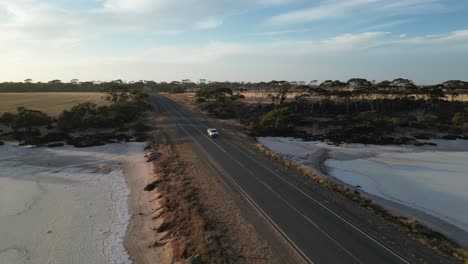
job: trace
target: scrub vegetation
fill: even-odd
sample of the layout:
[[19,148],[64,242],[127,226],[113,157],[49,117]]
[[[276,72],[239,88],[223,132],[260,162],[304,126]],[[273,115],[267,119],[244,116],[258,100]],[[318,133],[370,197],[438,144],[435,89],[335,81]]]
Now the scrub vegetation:
[[[311,139],[330,140],[336,143],[399,144],[421,144],[417,139],[443,138],[447,139],[468,138],[468,103],[456,99],[461,96],[468,94],[468,82],[460,81],[449,81],[442,84],[430,86],[416,86],[411,80],[399,79],[377,83],[362,79],[354,78],[346,82],[336,81],[325,81],[319,85],[313,84],[308,85],[281,81],[274,81],[267,83],[246,84],[218,83],[199,85],[195,93],[196,101],[202,109],[220,118],[234,118],[249,127],[253,135],[293,135]],[[245,103],[245,92],[253,94],[256,99],[255,103]]]
[[113,85],[103,94],[105,103],[99,105],[93,102],[83,102],[63,111],[56,116],[50,116],[46,113],[38,110],[30,109],[21,106],[17,108],[16,112],[4,112],[0,117],[1,133],[0,140],[18,140],[23,145],[30,145],[39,146],[46,145],[53,147],[63,145],[64,142],[79,147],[102,145],[111,142],[136,140],[142,142],[145,138],[145,133],[148,129],[145,125],[138,121],[140,116],[150,108],[147,94],[138,89],[131,89],[124,85]]

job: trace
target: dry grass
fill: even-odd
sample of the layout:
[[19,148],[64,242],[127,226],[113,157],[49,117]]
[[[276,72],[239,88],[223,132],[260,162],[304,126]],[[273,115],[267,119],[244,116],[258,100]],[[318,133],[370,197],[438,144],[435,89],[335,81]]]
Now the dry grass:
[[75,105],[85,102],[91,102],[100,105],[105,104],[104,93],[89,93],[85,92],[79,93],[71,93],[69,92],[65,93],[55,92],[53,93],[0,93],[0,114],[4,112],[15,112],[17,107],[25,107],[30,109],[42,111],[52,116],[56,116],[66,109],[69,109]]

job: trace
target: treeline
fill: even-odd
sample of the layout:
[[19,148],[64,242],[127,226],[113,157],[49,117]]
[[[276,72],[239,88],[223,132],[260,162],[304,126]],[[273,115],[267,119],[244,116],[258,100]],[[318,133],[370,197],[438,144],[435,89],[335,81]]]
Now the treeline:
[[380,82],[372,81],[360,78],[353,78],[345,82],[334,80],[327,80],[319,84],[315,80],[307,84],[304,82],[273,81],[267,82],[206,82],[194,83],[189,80],[178,82],[176,81],[168,83],[145,82],[145,87],[157,92],[170,92],[174,93],[195,92],[201,89],[229,89],[234,92],[252,92],[257,93],[256,98],[262,101],[262,94],[272,100],[283,103],[289,93],[302,93],[317,96],[324,96],[337,98],[378,96],[381,98],[390,98],[390,96],[421,96],[434,99],[449,97],[453,99],[462,94],[468,94],[468,82],[457,80],[452,80],[434,85],[419,86],[409,79],[398,78],[391,81],[386,80]]
[[[268,88],[254,90],[250,96],[255,98],[255,102],[245,103],[243,92],[222,86],[205,86],[196,92],[196,100],[201,108],[220,118],[234,118],[249,126],[252,132],[257,135],[300,135],[322,139],[327,139],[337,142],[382,143],[390,144],[405,143],[416,143],[416,139],[425,139],[434,138],[441,134],[448,138],[468,138],[468,102],[446,100],[446,91],[450,91],[452,97],[467,90],[467,82],[453,81],[436,86],[418,87],[408,80],[399,79],[389,82],[375,84],[363,79],[352,79],[345,83],[338,81],[326,81],[319,85],[298,87],[286,82],[272,82],[264,86]],[[398,139],[392,135],[399,135]]]
[[[122,90],[112,90],[107,93],[106,99],[110,104],[101,106],[88,102],[82,103],[64,111],[56,117],[50,116],[43,112],[22,107],[18,107],[16,113],[5,112],[0,117],[0,123],[11,129],[11,132],[0,134],[0,138],[17,140],[28,145],[42,145],[50,142],[65,141],[76,146],[85,146],[100,145],[109,140],[115,140],[130,139],[127,135],[114,133],[90,135],[82,137],[73,138],[69,135],[79,132],[85,132],[90,129],[113,129],[117,132],[126,132],[131,129],[136,133],[143,133],[149,128],[141,122],[133,122],[138,121],[143,113],[151,108],[148,99],[148,95],[142,91],[134,90],[130,91]],[[130,127],[124,127],[128,123],[135,123]]]
[[[0,83],[0,92],[101,92],[114,89],[141,90],[146,89],[153,92],[168,92],[172,93],[195,92],[201,89],[208,89],[227,88],[233,91],[241,92],[245,92],[249,91],[256,92],[262,91],[267,93],[281,90],[287,93],[292,92],[307,93],[319,96],[331,96],[344,98],[349,96],[402,95],[425,95],[435,97],[441,97],[448,96],[455,98],[461,94],[468,94],[468,82],[457,80],[452,80],[439,84],[428,86],[418,86],[411,80],[399,78],[392,81],[385,80],[380,82],[372,81],[360,78],[353,78],[345,82],[334,80],[327,80],[319,84],[315,80],[308,83],[297,81],[292,82],[282,81],[258,82],[212,82],[204,80],[197,83],[188,80],[168,82],[161,82],[149,81],[125,82],[121,80],[116,80],[108,82],[94,82],[90,81],[82,82],[76,79],[67,82],[63,82],[59,80],[54,80],[47,82],[33,82],[30,78],[22,82],[8,82]],[[276,100],[282,101],[286,98],[283,92]]]
[[28,79],[23,82],[8,82],[0,83],[0,92],[105,92],[115,90],[142,90],[145,86],[145,82],[137,82],[127,83],[121,80],[117,80],[109,82],[81,82],[75,79],[68,82],[63,82],[59,80],[54,80],[47,82],[39,82],[35,83]]

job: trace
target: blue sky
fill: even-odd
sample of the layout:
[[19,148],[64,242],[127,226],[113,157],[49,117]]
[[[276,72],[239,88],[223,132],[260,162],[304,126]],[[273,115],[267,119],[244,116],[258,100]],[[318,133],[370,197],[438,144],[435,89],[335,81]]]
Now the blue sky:
[[421,84],[429,84],[451,79],[468,79],[468,0],[232,0],[0,0],[0,81],[19,81],[28,78],[38,81],[45,81],[53,79],[108,80],[118,79],[166,81],[188,79],[197,80],[201,78],[222,81],[312,80],[338,79],[346,80],[352,77],[362,77],[374,80],[392,79],[399,77],[410,78]]

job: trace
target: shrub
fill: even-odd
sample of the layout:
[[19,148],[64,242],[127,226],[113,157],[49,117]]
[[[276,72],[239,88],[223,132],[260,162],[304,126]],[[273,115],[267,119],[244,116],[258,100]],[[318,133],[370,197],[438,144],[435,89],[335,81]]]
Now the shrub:
[[258,128],[265,130],[288,131],[293,130],[295,126],[296,122],[296,118],[294,114],[286,106],[282,108],[276,109],[263,114],[259,119],[258,124]]
[[465,117],[464,113],[458,112],[456,113],[455,113],[452,119],[452,123],[457,126],[460,127],[462,127],[464,125],[465,121]]
[[23,107],[19,107],[18,109],[17,107],[18,114],[14,116],[11,126],[15,129],[36,127],[45,126],[49,125],[52,120],[48,115],[40,111],[27,109]]
[[151,127],[146,125],[143,123],[141,122],[139,122],[135,124],[131,127],[137,132],[146,132],[152,129],[151,128]]
[[86,102],[87,103],[82,103],[75,106],[68,110],[63,111],[59,116],[57,121],[59,128],[66,131],[74,129],[85,129],[93,126],[93,121],[96,121],[97,111],[96,105],[92,103]]
[[64,111],[58,118],[58,124],[59,128],[65,131],[68,131],[76,129],[101,128],[108,128],[121,126],[125,123],[130,122],[138,118],[145,111],[151,107],[146,101],[148,97],[141,93],[130,93],[125,96],[121,95],[117,96],[115,95],[108,98],[113,98],[111,106],[106,106],[98,107],[94,104],[89,102],[80,104],[73,107],[72,109]]
[[196,102],[197,103],[202,103],[206,102],[206,99],[202,97],[197,97]]
[[15,116],[14,114],[9,112],[5,112],[0,118],[0,123],[5,124],[3,125],[9,126],[13,123]]

